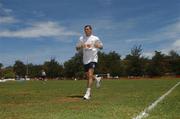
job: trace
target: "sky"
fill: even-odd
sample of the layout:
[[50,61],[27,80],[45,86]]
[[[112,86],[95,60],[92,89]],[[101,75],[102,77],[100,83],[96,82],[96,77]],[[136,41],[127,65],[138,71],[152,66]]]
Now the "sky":
[[55,58],[60,64],[72,58],[76,52],[75,46],[80,36],[84,34],[83,29],[84,25],[90,24],[93,28],[93,34],[100,38],[104,45],[103,52],[115,51],[123,57],[130,53],[131,49],[135,46],[142,45],[143,52],[143,56],[148,57],[152,57],[155,50],[160,51],[166,54],[171,50],[174,50],[178,53],[180,53],[180,0],[0,0],[0,62],[5,66],[13,65],[16,60],[20,60],[25,63],[42,64],[50,59]]

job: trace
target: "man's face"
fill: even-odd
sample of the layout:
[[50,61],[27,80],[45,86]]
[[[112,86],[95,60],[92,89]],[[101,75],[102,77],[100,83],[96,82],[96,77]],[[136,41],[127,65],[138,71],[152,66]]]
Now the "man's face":
[[85,27],[87,28],[84,28],[84,31],[86,36],[90,36],[92,33],[92,29],[88,28],[90,27]]

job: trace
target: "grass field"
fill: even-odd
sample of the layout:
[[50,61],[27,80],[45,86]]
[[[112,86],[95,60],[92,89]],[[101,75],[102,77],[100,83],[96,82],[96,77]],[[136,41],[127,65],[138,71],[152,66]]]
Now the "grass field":
[[[96,89],[94,85],[93,92],[91,100],[87,101],[82,99],[85,90],[86,81],[74,81],[70,80],[52,81],[42,82],[44,81],[28,81],[10,82],[0,83],[0,119],[131,119],[136,116],[158,98],[166,92],[178,82],[180,81],[180,79],[171,79],[167,80],[163,79],[143,80],[137,79],[139,80],[103,80],[101,89]],[[178,86],[161,102],[149,113],[148,119],[180,119],[180,86]]]

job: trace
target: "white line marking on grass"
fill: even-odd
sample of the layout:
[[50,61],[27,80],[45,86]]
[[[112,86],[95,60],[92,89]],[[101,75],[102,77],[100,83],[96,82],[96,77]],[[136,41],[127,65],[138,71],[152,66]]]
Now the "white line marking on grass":
[[144,112],[143,110],[140,114],[133,118],[131,119],[142,119],[147,117],[150,115],[148,113],[160,102],[168,95],[180,84],[180,81],[176,84],[169,90],[163,95],[160,97],[154,102],[146,108],[145,107]]

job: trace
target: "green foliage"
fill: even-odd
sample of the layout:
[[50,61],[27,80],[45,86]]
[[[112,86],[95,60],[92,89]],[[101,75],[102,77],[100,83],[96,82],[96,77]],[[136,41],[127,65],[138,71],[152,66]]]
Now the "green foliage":
[[61,77],[63,73],[63,66],[58,63],[55,59],[51,59],[50,61],[46,61],[43,66],[44,71],[45,70],[47,77],[52,78],[54,78]]
[[4,64],[0,63],[0,78],[2,78],[2,69],[3,65]]
[[26,66],[25,65],[22,61],[18,60],[16,61],[15,62],[15,63],[13,67],[14,69],[15,75],[19,76],[20,77],[25,77],[26,73]]
[[172,50],[173,51],[170,51],[168,59],[169,63],[170,68],[169,66],[169,69],[172,71],[170,72],[177,74],[175,75],[180,75],[180,57],[177,52],[176,52]]
[[5,78],[15,78],[15,74],[12,67],[8,67],[8,68],[2,70],[2,77]]
[[122,74],[123,68],[122,70],[121,60],[121,56],[117,53],[114,51],[109,53],[108,54],[100,52],[99,52],[98,56],[99,54],[99,60],[98,65],[96,71],[96,72],[101,74],[102,73],[109,73],[113,76],[121,76]]
[[153,76],[161,76],[165,74],[165,68],[164,66],[165,62],[164,64],[165,55],[160,52],[156,51],[155,50],[155,55],[153,56],[151,61],[148,66],[147,71],[146,71],[148,75]]
[[64,63],[64,76],[67,77],[75,77],[76,76],[82,78],[83,76],[83,65],[82,58],[83,56],[82,51],[77,53],[76,52],[75,56],[74,56],[69,60]]
[[41,75],[41,71],[43,66],[42,65],[38,65],[28,64],[27,68],[28,66],[28,77],[32,78],[36,77],[40,77]]
[[131,54],[127,55],[125,59],[126,61],[127,59],[126,66],[126,74],[129,76],[142,76],[143,74],[143,64],[144,66],[143,61],[143,57],[141,57],[142,51],[141,45],[139,46],[134,46],[131,50]]
[[0,63],[0,69],[2,69],[3,65],[4,64]]
[[[142,49],[140,44],[139,46],[135,46],[131,49],[131,53],[127,55],[124,59],[121,59],[121,55],[114,51],[112,51],[108,53],[102,52],[98,52],[99,59],[98,62],[97,68],[95,69],[95,73],[100,74],[105,74],[110,73],[111,76],[144,76],[144,75],[152,77],[154,76],[171,75],[180,75],[180,57],[178,53],[174,51],[170,51],[168,55],[163,54],[159,51],[155,51],[155,52],[154,56],[150,59],[151,58],[146,58],[142,56]],[[25,65],[22,61],[16,60],[13,69],[16,75],[23,77],[26,75],[31,78],[38,77],[42,76],[41,75],[41,70],[44,69],[46,73],[48,78],[67,77],[72,78],[74,77],[79,78],[83,78],[84,76],[83,60],[83,55],[82,50],[77,53],[70,59],[62,64],[62,65],[58,63],[59,62],[54,59],[49,60],[51,61],[47,61],[42,65],[35,65],[31,64]],[[2,69],[3,65],[4,64],[0,63],[0,79],[2,76]]]

